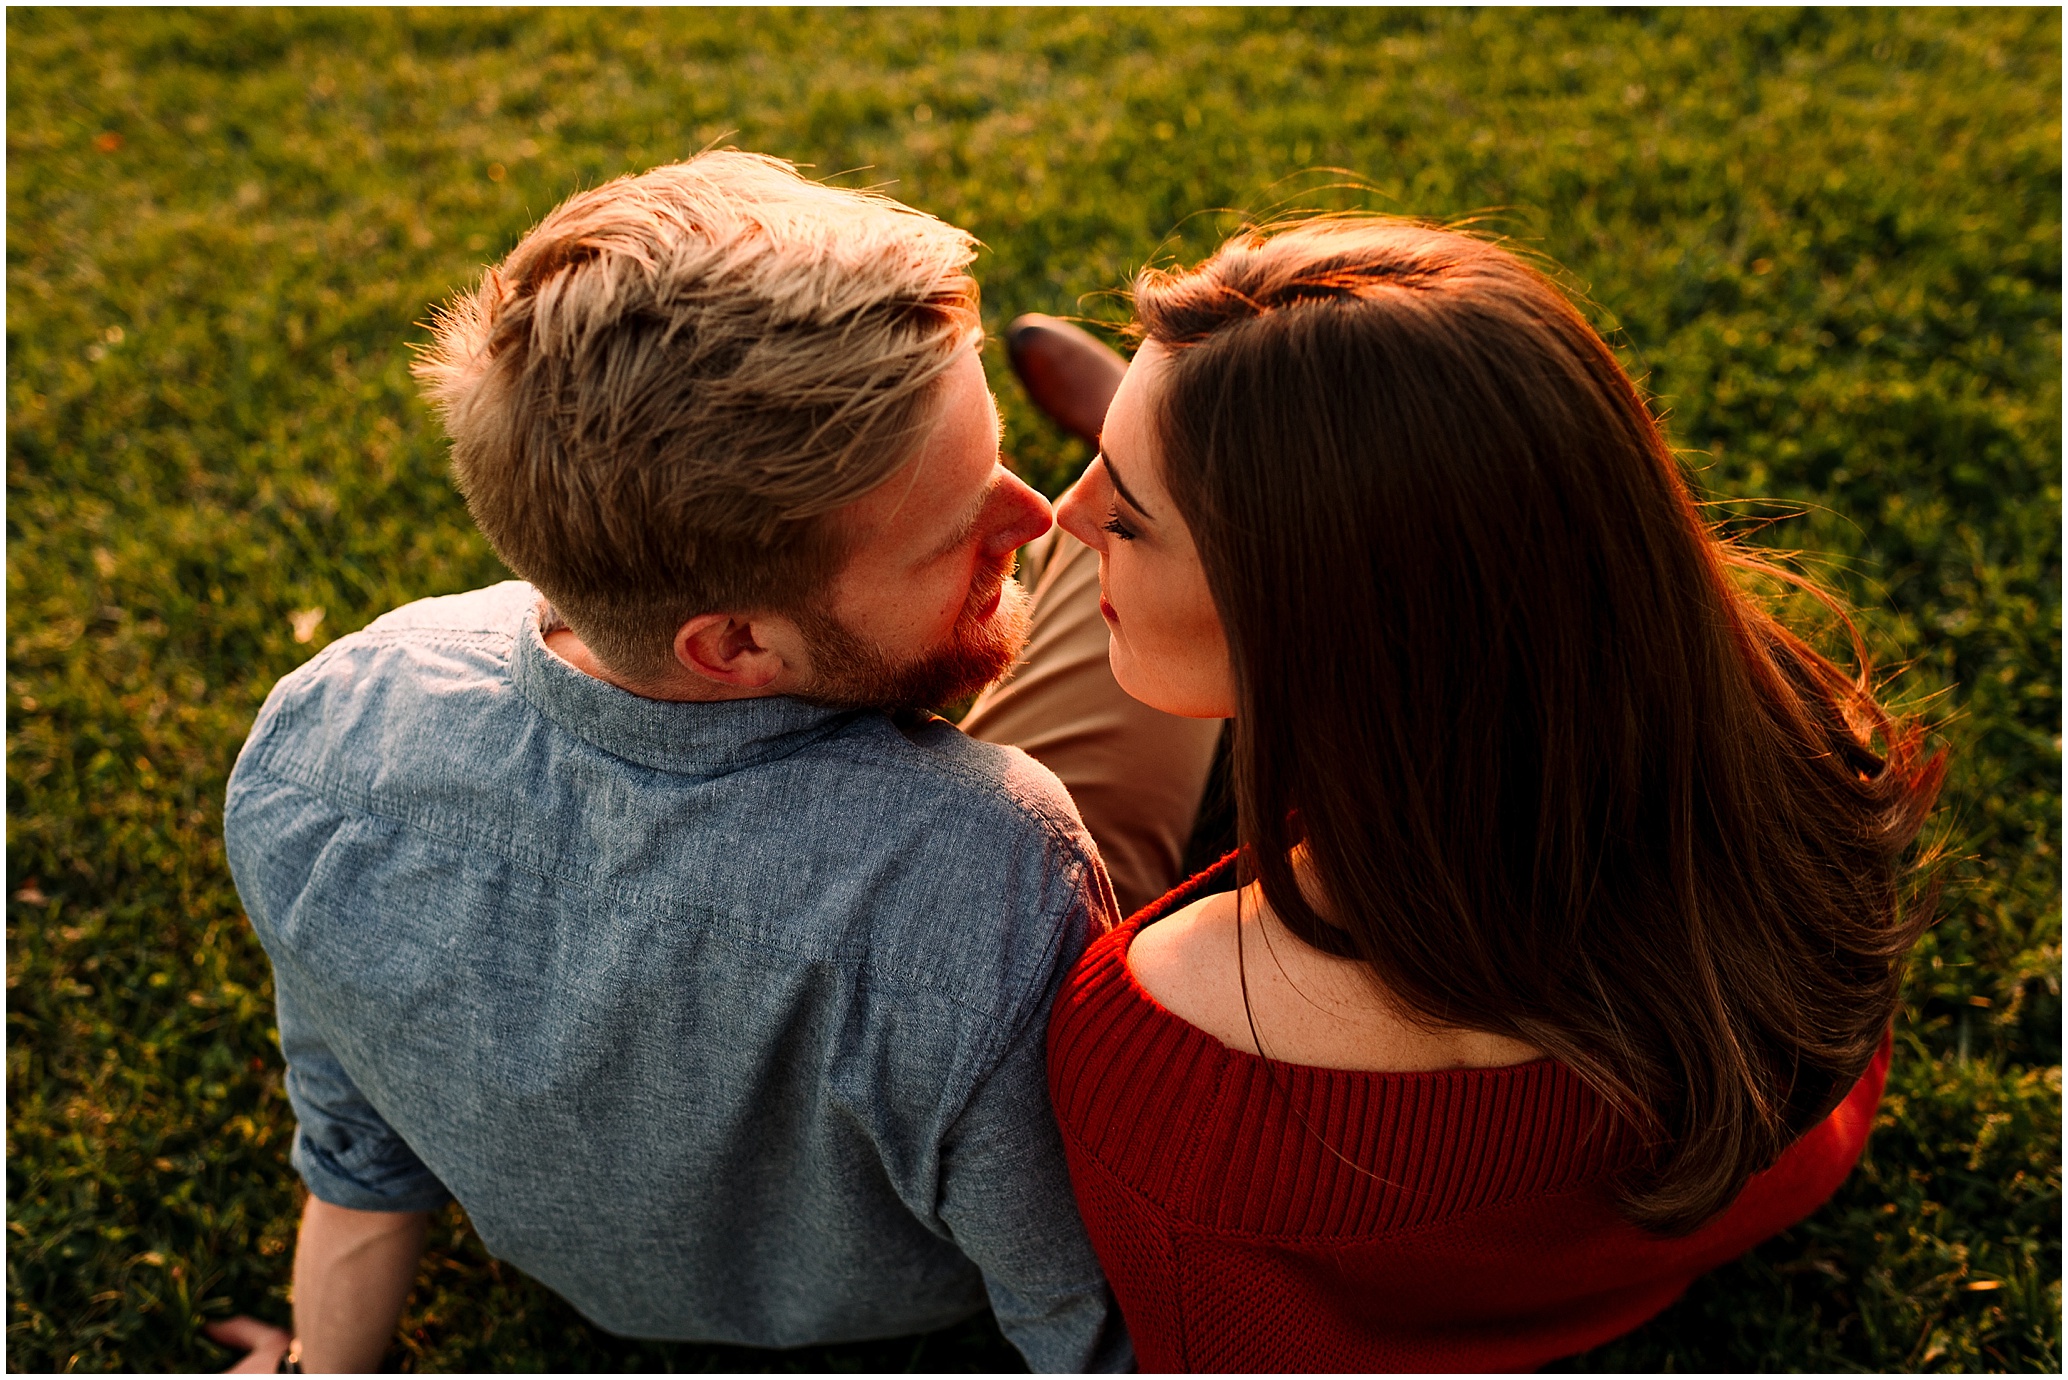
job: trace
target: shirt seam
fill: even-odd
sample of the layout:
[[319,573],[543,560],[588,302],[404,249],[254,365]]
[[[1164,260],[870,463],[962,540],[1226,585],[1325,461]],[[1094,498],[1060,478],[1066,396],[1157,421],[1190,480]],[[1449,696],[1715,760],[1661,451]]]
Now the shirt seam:
[[[944,1124],[952,1131],[968,1112],[979,1091],[993,1078],[1011,1050],[1026,1036],[1032,1023],[1043,1022],[1041,1042],[1045,1067],[1045,1020],[1052,1004],[1038,1000],[1039,990],[1053,982],[1058,988],[1066,973],[1060,957],[1061,946],[1066,942],[1070,907],[1066,905],[1060,915],[1044,915],[1048,935],[1039,964],[1032,965],[1028,978],[1015,993],[1011,1008],[1016,1014],[1009,1024],[992,1020],[989,1030],[1005,1026],[1006,1033],[991,1036],[980,1060],[976,1061],[976,1075],[969,1080],[952,1114]],[[1065,884],[1073,877],[1080,880],[1088,865],[1081,859],[1068,859]],[[935,1195],[937,1216],[940,1188],[937,1180]]]
[[[943,757],[929,759],[923,766],[898,760],[886,754],[858,752],[836,741],[856,720],[833,711],[819,733],[804,737],[792,750],[774,758],[724,764],[709,772],[680,771],[648,765],[572,732],[544,710],[513,678],[512,688],[558,732],[567,733],[589,748],[635,767],[696,781],[712,780],[774,762],[810,747],[836,742],[827,758],[866,768],[885,769],[908,778],[944,777],[995,798],[997,782],[959,761]],[[384,646],[406,643],[429,645],[449,639],[473,643],[502,644],[509,662],[514,663],[520,633],[496,630],[405,627],[392,629],[366,628],[325,648],[296,673],[348,653],[353,647]],[[1053,811],[1014,802],[1004,803],[1012,815],[1041,829],[1048,842],[1073,849],[1079,841]],[[261,749],[260,760],[272,762],[275,774],[287,775],[286,764],[278,759],[279,749],[269,743]],[[284,699],[277,712],[292,717],[299,712]],[[321,789],[321,781],[293,778],[313,790]],[[948,730],[960,734],[961,729],[942,719]]]
[[[495,841],[457,835],[404,813],[378,808],[374,804],[335,798],[328,789],[343,784],[323,779],[310,780],[292,768],[297,765],[270,760],[272,754],[263,752],[244,769],[306,793],[323,806],[401,825],[454,848],[486,850],[505,862],[541,878],[572,885],[590,893],[646,909],[658,903],[656,896],[621,886],[600,885],[580,875],[568,873],[510,853]],[[854,972],[858,983],[883,991],[923,991],[981,1019],[979,1023],[987,1030],[1000,1026],[999,1011],[966,1001],[953,986],[916,983],[877,971],[864,957],[835,954],[802,954],[725,924],[713,927],[727,942],[748,946],[784,961],[828,963]],[[1027,992],[1032,977],[1016,991],[1017,1001],[1005,1009],[1017,1012],[1009,1028],[1020,1029],[1027,1017]],[[1060,942],[1060,929],[1056,927],[1037,971],[1054,969],[1055,945]],[[1003,1044],[991,1037],[997,1052],[977,1066],[991,1069],[1002,1058]],[[958,1105],[957,1116],[973,1094],[975,1084]]]

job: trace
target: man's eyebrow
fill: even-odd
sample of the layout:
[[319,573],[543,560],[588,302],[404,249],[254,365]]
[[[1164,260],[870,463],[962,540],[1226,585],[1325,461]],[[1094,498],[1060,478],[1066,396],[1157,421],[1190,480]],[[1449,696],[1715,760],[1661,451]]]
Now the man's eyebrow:
[[1097,456],[1104,460],[1108,477],[1117,492],[1128,504],[1145,517],[1154,517],[1151,513],[1132,493],[1122,481],[1113,464],[1112,457],[1101,448]]

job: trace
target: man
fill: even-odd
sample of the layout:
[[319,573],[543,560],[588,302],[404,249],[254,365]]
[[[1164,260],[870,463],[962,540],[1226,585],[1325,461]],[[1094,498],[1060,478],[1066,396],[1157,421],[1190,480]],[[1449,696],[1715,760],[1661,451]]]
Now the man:
[[521,582],[411,605],[338,642],[275,687],[230,780],[225,831],[236,883],[274,966],[288,1092],[300,1123],[292,1160],[311,1191],[294,1266],[298,1360],[309,1370],[377,1366],[413,1278],[428,1212],[457,1197],[485,1243],[618,1334],[784,1346],[898,1335],[948,1324],[986,1304],[1035,1369],[1119,1369],[1132,1354],[1074,1209],[1044,1086],[1042,1036],[1055,983],[1113,913],[1112,891],[1068,796],[1046,768],[909,709],[952,701],[997,678],[1025,641],[1025,593],[1009,577],[1013,551],[1049,528],[1048,505],[998,464],[998,420],[981,369],[969,236],[884,197],[816,186],[775,160],[720,151],[571,197],[443,317],[420,372],[452,435],[455,472],[478,524]]

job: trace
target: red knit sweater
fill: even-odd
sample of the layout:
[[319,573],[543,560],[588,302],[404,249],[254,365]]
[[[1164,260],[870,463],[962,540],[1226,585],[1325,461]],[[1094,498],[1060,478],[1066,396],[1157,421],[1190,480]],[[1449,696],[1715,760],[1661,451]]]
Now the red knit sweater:
[[1503,1371],[1529,1369],[1609,1340],[1665,1309],[1699,1275],[1808,1215],[1834,1191],[1862,1152],[1887,1073],[1888,1041],[1847,1099],[1702,1230],[1680,1239],[1649,1235],[1619,1217],[1607,1186],[1635,1149],[1576,1075],[1549,1059],[1501,1069],[1394,1074],[1270,1064],[1228,1046],[1163,1009],[1135,981],[1124,959],[1138,928],[1227,883],[1213,868],[1093,944],[1062,985],[1048,1034],[1050,1088],[1085,1224],[1118,1298],[1144,1371]]

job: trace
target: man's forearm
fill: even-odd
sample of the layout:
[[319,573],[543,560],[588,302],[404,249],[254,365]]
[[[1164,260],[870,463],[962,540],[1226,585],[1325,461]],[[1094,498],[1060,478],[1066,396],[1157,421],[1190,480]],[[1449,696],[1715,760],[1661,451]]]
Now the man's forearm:
[[293,1315],[305,1371],[365,1372],[377,1369],[394,1332],[416,1274],[426,1231],[428,1214],[356,1211],[328,1204],[311,1196],[305,1208],[295,1257]]

